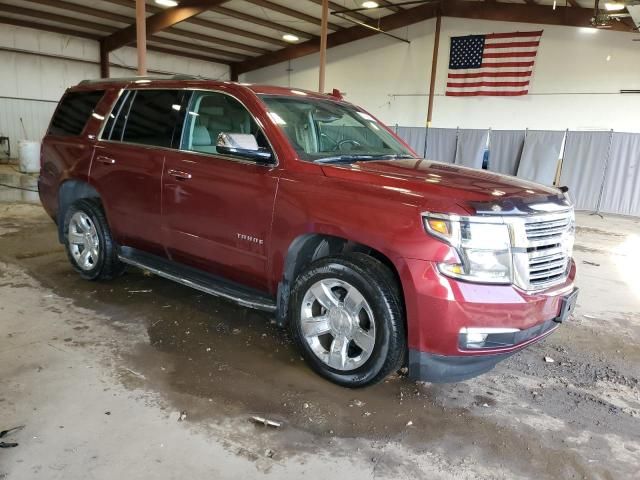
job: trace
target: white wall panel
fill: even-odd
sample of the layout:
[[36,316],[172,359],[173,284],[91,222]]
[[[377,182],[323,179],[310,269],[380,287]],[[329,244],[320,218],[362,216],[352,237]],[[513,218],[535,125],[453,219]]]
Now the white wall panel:
[[[619,94],[619,89],[640,89],[639,46],[631,34],[599,30],[594,33],[586,33],[587,29],[543,25],[510,23],[445,17],[442,21],[442,29],[435,94],[433,127],[468,128],[566,130],[596,129],[640,132],[640,116],[631,113],[640,110],[640,95]],[[327,87],[345,91],[348,100],[361,105],[390,125],[421,126],[425,123],[435,21],[429,20],[392,32],[411,41],[410,45],[379,35],[328,50]],[[465,98],[444,96],[447,73],[450,37],[459,35],[532,30],[544,29],[529,96],[508,98],[478,97]],[[245,74],[240,78],[246,81],[312,89],[317,89],[318,57],[312,55]]]
[[[98,43],[93,41],[25,28],[2,25],[0,29],[0,135],[9,136],[16,154],[18,140],[26,138],[19,119],[24,121],[27,139],[40,140],[48,125],[52,114],[65,89],[83,80],[100,77],[98,64],[80,62],[63,58],[52,58],[43,55],[55,55],[97,63],[99,56]],[[211,78],[229,79],[229,70],[227,66],[149,51],[148,56],[148,67],[150,71],[161,71],[167,74],[176,73],[200,75]],[[128,68],[111,67],[111,77],[135,76],[136,56],[135,49],[126,47],[111,53],[111,62]],[[19,51],[1,51],[2,47]],[[43,53],[42,57],[32,53]]]

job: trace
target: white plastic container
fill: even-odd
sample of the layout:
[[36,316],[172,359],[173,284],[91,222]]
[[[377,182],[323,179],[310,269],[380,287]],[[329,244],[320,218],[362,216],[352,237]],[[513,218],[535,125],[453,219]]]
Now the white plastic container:
[[37,173],[40,169],[40,142],[28,140],[18,140],[18,148],[19,170],[23,173]]

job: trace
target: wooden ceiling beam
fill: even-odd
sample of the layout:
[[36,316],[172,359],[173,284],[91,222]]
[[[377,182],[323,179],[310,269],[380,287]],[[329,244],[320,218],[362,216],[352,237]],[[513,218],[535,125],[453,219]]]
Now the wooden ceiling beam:
[[[318,52],[320,48],[320,39],[313,39],[269,54],[232,65],[232,69],[235,74],[239,74],[298,58]],[[429,3],[383,17],[379,21],[379,28],[385,31],[396,29],[438,16],[438,5]],[[374,30],[361,26],[353,26],[327,35],[327,48],[331,48],[357,40],[373,36],[377,34]]]
[[[223,3],[228,0],[183,0],[178,6],[168,8],[158,13],[152,15],[146,19],[146,28],[147,36],[150,36],[206,11],[213,7]],[[108,37],[104,39],[104,46],[107,51],[112,51],[123,46],[133,43],[136,39],[136,26],[133,24],[115,32]]]
[[[191,39],[209,43],[213,43],[235,49],[242,50],[258,54],[265,54],[270,52],[270,50],[240,43],[234,41],[222,39],[187,30],[174,28],[174,27],[164,30],[164,33],[168,33]],[[149,37],[150,41],[157,37]]]
[[[81,31],[74,30],[41,23],[11,18],[4,16],[0,16],[0,24],[4,24],[50,32],[58,34],[83,38],[99,42],[101,37],[97,35]],[[148,45],[148,50],[189,58],[226,65],[230,64],[229,60],[203,55],[191,52],[185,52],[162,47],[155,45]],[[117,67],[121,65],[112,64],[112,66]]]
[[[558,4],[554,11],[549,5],[533,4],[501,3],[480,3],[472,1],[453,0],[441,3],[442,15],[452,17],[523,23],[580,27],[590,27],[594,11],[590,8],[562,6]],[[630,28],[621,22],[612,22],[611,27],[606,30],[630,32]]]
[[301,38],[305,38],[310,39],[315,38],[319,38],[318,36],[305,31],[300,30],[261,18],[238,11],[224,7],[218,7],[211,9],[214,11],[221,14],[241,20],[275,30],[281,34],[284,33],[289,33],[294,34]]
[[199,60],[208,62],[217,63],[224,65],[230,65],[229,60],[210,56],[206,55],[200,55],[196,53],[192,52],[188,52],[175,50],[155,45],[149,44],[147,46],[147,50],[162,53]]
[[[184,23],[188,23],[217,31],[225,32],[242,37],[249,38],[254,40],[279,46],[286,46],[290,44],[280,39],[259,34],[212,21],[202,19],[198,17],[192,17],[192,18],[185,20]],[[135,5],[131,0],[102,0],[112,4],[134,9]],[[147,11],[155,14],[164,11],[162,8],[147,4]],[[131,18],[129,23],[131,23],[133,19]]]
[[288,43],[279,38],[275,38],[243,30],[216,22],[211,21],[198,18],[193,18],[187,21],[189,23],[213,30],[221,31],[257,41],[274,45],[280,46],[280,47],[288,45]]
[[100,18],[102,19],[120,23],[129,24],[135,20],[125,15],[123,15],[93,8],[78,4],[60,0],[25,0],[29,3],[33,3],[45,6],[64,10],[67,12],[71,12],[78,13]]
[[400,12],[404,10],[404,8],[400,6],[396,6],[391,2],[387,0],[378,0],[378,3],[386,8],[395,12]]
[[[135,22],[135,19],[128,16],[113,13],[81,5],[60,0],[26,0],[26,1],[50,7],[101,18],[129,25]],[[222,45],[227,47],[259,54],[264,54],[269,53],[269,50],[229,40],[219,38],[173,27],[170,27],[164,32],[204,42]]]
[[89,33],[46,24],[12,18],[0,15],[0,24],[4,24],[40,30],[55,33],[98,41],[101,38],[97,35]]
[[[344,14],[363,22],[367,22],[373,19],[372,18],[358,12],[352,12]],[[344,6],[331,1],[328,1],[329,8],[335,11],[339,11],[346,10]],[[323,0],[310,0],[311,2],[316,4],[322,6]]]
[[17,7],[12,5],[0,4],[0,12],[3,12],[13,14],[55,22],[100,32],[110,33],[114,31],[115,27],[88,21],[72,17],[44,12],[40,10],[36,10],[22,7]]
[[[267,0],[243,0],[254,5],[261,7],[301,20],[320,27],[320,19],[296,10],[272,2]],[[329,22],[328,27],[330,30],[337,31],[341,29],[339,25]]]
[[[3,12],[35,18],[52,21],[63,24],[103,32],[110,34],[118,30],[116,27],[86,21],[71,17],[19,7],[15,7],[11,5],[0,4],[0,13]],[[217,62],[230,63],[234,61],[241,61],[247,59],[247,56],[238,53],[230,52],[207,46],[161,37],[153,37],[148,39],[149,41],[159,45],[173,46],[179,48],[183,48],[192,52],[205,54],[213,58]],[[93,33],[87,34],[83,38],[99,39],[102,43],[108,37],[100,36]],[[73,30],[74,34],[81,33],[87,33]],[[220,57],[230,57],[230,59],[221,59]],[[6,18],[0,14],[0,18]]]
[[577,1],[578,0],[568,0],[568,3],[573,7],[581,8],[581,7]]
[[220,56],[224,56],[231,57],[231,60],[225,60],[229,62],[235,61],[232,59],[246,60],[247,56],[242,54],[234,53],[219,49],[200,45],[195,45],[190,42],[185,42],[168,38],[155,36],[147,39],[148,42],[162,45],[173,46],[179,48],[183,48],[187,50],[195,51],[208,54],[215,57]]

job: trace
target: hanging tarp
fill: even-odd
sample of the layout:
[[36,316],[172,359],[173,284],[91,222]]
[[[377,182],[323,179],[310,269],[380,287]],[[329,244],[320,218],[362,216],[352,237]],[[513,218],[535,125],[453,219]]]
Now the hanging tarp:
[[520,161],[517,172],[518,177],[547,185],[552,185],[556,175],[562,144],[564,138],[565,132],[561,131],[530,131],[527,132]]
[[522,153],[525,137],[525,130],[492,130],[490,136],[488,169],[495,172],[510,175],[516,175],[518,166]]
[[448,163],[454,163],[456,153],[457,135],[457,129],[433,128],[429,128],[427,131],[427,148],[425,158],[432,160]]
[[612,136],[609,163],[606,174],[604,187],[600,210],[604,212],[640,216],[640,134],[628,133],[613,133]]
[[480,169],[482,168],[484,155],[487,148],[487,143],[489,131],[485,129],[460,129],[458,132],[458,139],[456,149],[455,164]]
[[566,139],[560,179],[560,185],[569,187],[570,196],[574,200],[576,209],[596,211],[598,202],[604,179],[605,167],[609,154],[609,148],[611,140],[611,131],[591,131],[579,132],[569,131]]

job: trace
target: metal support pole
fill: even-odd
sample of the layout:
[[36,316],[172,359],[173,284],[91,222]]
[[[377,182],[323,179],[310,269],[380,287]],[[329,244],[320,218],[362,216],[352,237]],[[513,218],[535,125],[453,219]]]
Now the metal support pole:
[[109,78],[110,74],[109,56],[109,52],[106,48],[103,42],[100,42],[99,48],[100,58],[100,78]]
[[610,130],[609,139],[608,149],[603,174],[603,179],[601,185],[597,202],[596,209],[591,215],[597,215],[604,218],[600,211],[601,203],[603,196],[607,174],[608,172],[609,163],[611,155],[612,142],[613,136],[613,129]]
[[137,49],[138,71],[138,76],[147,76],[146,55],[146,23],[145,4],[145,0],[136,0],[136,27]]
[[325,90],[325,81],[326,59],[327,42],[328,26],[329,4],[328,0],[323,0],[322,5],[321,35],[320,52],[319,79],[319,84],[318,91],[323,94]]
[[439,47],[441,27],[441,15],[438,15],[436,21],[434,44],[432,60],[431,74],[429,94],[427,120],[427,128],[431,127],[433,112],[433,106],[434,98],[437,67],[437,62]]

